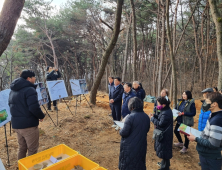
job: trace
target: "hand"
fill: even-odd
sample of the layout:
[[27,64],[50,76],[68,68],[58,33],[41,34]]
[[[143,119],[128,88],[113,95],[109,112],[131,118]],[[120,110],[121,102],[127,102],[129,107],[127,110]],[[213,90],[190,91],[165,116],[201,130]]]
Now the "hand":
[[177,115],[179,116],[182,116],[183,114],[181,112]]
[[191,142],[195,141],[196,138],[191,132],[189,137],[188,135],[187,137]]
[[41,119],[38,121],[43,122],[44,119]]
[[110,103],[114,103],[114,100],[112,99],[111,98]]
[[59,69],[55,69],[56,73],[58,70]]
[[149,115],[150,117],[151,118],[155,115],[152,113]]

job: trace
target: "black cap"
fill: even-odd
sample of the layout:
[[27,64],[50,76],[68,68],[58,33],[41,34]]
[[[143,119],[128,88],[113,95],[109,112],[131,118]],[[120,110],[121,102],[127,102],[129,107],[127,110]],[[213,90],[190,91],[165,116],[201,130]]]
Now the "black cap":
[[214,92],[215,91],[211,88],[207,88],[203,90],[202,93],[210,92]]

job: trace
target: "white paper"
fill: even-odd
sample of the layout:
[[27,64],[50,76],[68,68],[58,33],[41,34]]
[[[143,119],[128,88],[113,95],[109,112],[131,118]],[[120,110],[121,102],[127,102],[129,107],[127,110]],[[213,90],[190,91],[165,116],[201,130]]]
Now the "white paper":
[[172,112],[173,112],[173,116],[174,120],[178,117],[178,113],[181,112],[175,109],[173,109]]
[[9,89],[5,90],[0,92],[0,127],[4,126],[4,125],[10,121],[11,121],[11,116],[10,109],[8,104],[9,96],[11,90]]
[[6,170],[1,160],[0,158],[0,170]]
[[77,80],[71,79],[70,82],[71,87],[72,91],[72,93],[75,97],[75,95],[79,95],[83,93],[82,92],[80,86],[79,80]]
[[124,127],[124,123],[119,121],[114,121],[117,126],[118,126],[122,129]]
[[47,81],[47,85],[49,92],[50,97],[52,101],[60,99],[67,97],[68,97],[68,95],[65,85],[64,80],[60,80],[56,81]]
[[58,161],[55,157],[51,156],[50,159],[50,161],[54,164],[58,162]]

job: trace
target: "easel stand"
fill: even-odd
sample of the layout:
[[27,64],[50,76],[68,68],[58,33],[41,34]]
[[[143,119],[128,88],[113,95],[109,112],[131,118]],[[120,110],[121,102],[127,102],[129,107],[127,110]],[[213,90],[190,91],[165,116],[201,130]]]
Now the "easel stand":
[[72,115],[73,116],[74,116],[67,103],[64,99],[63,97],[63,100],[65,103],[67,107]]
[[6,165],[10,167],[11,165],[10,166],[9,154],[8,145],[7,136],[6,129],[6,125],[4,125],[5,132],[6,146],[7,153],[8,161]]
[[[78,95],[76,97],[76,104],[75,114],[76,116],[77,106],[78,98],[77,100],[78,96],[80,96],[80,105],[81,103],[81,95]],[[89,102],[85,96],[86,95],[82,94],[87,102],[93,113],[94,113],[92,108]]]
[[42,105],[47,114],[52,121],[56,128],[56,125],[50,115],[46,109],[44,105]]

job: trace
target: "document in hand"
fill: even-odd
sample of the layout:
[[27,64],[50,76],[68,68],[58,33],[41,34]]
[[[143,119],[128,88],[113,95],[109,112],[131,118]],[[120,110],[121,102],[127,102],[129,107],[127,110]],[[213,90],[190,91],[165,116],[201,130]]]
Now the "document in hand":
[[175,121],[178,116],[178,113],[180,113],[180,111],[175,109],[172,110],[173,114],[173,118]]
[[5,168],[0,158],[0,170],[5,170]]
[[124,123],[119,121],[114,121],[117,126],[118,126],[122,129],[124,127]]
[[179,128],[178,127],[178,131],[179,131],[184,134],[188,136],[190,136],[190,132],[191,133],[196,137],[200,137],[202,132],[195,129],[184,124],[181,124]]

